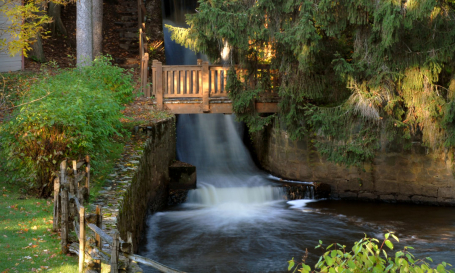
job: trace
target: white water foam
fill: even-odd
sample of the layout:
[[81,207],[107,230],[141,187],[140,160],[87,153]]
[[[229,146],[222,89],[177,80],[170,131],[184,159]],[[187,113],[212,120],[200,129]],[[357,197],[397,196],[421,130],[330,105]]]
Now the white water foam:
[[179,115],[177,150],[179,160],[195,165],[198,173],[198,189],[189,192],[188,203],[200,204],[206,207],[212,207],[229,204],[233,207],[237,204],[249,205],[266,204],[271,201],[284,200],[284,190],[271,184],[269,175],[263,172],[256,167],[242,140],[243,131],[242,125],[234,121],[235,115],[210,114],[212,115]]

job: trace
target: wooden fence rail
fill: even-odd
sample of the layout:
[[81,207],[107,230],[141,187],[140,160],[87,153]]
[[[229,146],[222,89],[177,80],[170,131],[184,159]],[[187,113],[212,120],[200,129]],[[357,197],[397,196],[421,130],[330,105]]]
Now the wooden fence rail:
[[[79,272],[83,273],[86,268],[97,272],[101,272],[101,260],[111,265],[111,272],[119,273],[119,254],[121,254],[131,261],[135,261],[153,267],[161,272],[172,273],[185,273],[161,264],[152,260],[132,253],[133,247],[132,233],[127,231],[127,242],[120,240],[118,232],[115,232],[112,237],[105,232],[102,228],[102,218],[101,209],[97,204],[95,214],[87,214],[84,204],[88,201],[88,196],[90,173],[90,160],[88,156],[82,161],[72,161],[71,170],[67,160],[61,161],[59,174],[54,181],[54,222],[53,229],[57,232],[60,222],[61,234],[61,248],[64,255],[70,251],[79,255]],[[70,230],[71,222],[79,242],[69,245],[68,236]],[[93,240],[87,240],[86,226],[94,232],[95,235],[94,246],[87,243]],[[111,253],[104,252],[102,248],[102,242],[109,244],[111,248]],[[90,262],[86,265],[86,257],[89,257]]]

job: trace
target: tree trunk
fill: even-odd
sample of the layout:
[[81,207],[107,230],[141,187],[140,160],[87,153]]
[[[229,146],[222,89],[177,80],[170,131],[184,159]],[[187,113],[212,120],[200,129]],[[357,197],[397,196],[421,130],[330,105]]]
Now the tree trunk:
[[[30,58],[38,62],[42,63],[46,62],[46,58],[45,57],[43,48],[42,39],[40,33],[37,33],[36,37],[32,40],[30,40],[31,48],[31,49],[28,54]],[[39,5],[40,12],[38,14],[39,17],[41,17],[40,15],[44,14],[44,7],[43,5]]]
[[77,66],[80,67],[90,65],[93,58],[92,40],[93,40],[91,16],[92,17],[92,0],[78,0],[76,6],[77,10],[76,27],[77,54]]
[[67,35],[67,32],[65,27],[61,19],[61,7],[63,6],[52,2],[49,2],[48,16],[53,18],[53,22],[49,24],[49,28],[53,36],[54,36],[58,33],[62,34],[63,35]]
[[101,0],[92,0],[92,12],[93,34],[93,57],[95,58],[102,54],[102,49],[103,35],[102,31],[103,11],[103,1]]
[[43,48],[42,39],[40,33],[38,33],[33,41],[30,41],[31,45],[31,49],[29,53],[28,54],[30,58],[38,62],[42,63],[46,62],[46,58],[45,57]]
[[40,198],[46,198],[50,196],[54,189],[53,188],[54,177],[52,175],[50,170],[44,166],[38,166],[39,169],[37,173],[37,186],[38,194]]

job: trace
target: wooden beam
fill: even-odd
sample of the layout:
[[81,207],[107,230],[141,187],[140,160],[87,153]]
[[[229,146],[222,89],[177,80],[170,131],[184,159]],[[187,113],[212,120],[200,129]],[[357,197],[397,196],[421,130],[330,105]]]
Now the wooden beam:
[[[232,114],[233,112],[231,103],[210,103],[210,108],[208,112],[204,111],[202,106],[201,108],[201,103],[166,103],[165,105],[167,110],[174,114],[190,114],[213,113],[217,113]],[[268,103],[256,102],[256,111],[259,113],[274,113],[278,112],[278,103]]]
[[278,103],[276,102],[270,102],[266,103],[262,102],[256,102],[256,111],[259,113],[277,113],[279,109],[278,108]]
[[111,247],[113,244],[113,238],[109,235],[106,233],[101,229],[95,225],[90,223],[89,225],[88,223],[88,227],[93,230],[96,234],[98,234],[103,241],[108,243]]
[[113,242],[111,252],[111,261],[110,263],[111,267],[111,273],[119,273],[118,263],[119,259],[119,235],[117,231],[115,231],[113,235]]
[[127,258],[136,262],[144,264],[152,267],[159,270],[160,272],[171,273],[184,273],[184,272],[176,270],[166,266],[147,258],[137,255],[124,253],[123,255]]

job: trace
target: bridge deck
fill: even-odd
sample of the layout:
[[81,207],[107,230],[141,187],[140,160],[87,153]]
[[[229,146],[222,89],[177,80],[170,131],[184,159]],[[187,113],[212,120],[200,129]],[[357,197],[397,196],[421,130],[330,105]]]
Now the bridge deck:
[[[194,99],[189,100],[185,98],[175,98],[171,99],[165,99],[163,103],[165,109],[172,113],[177,114],[193,114],[210,113],[214,113],[233,114],[232,101],[228,98],[217,98],[209,99],[209,104],[210,108],[209,111],[204,111],[202,98]],[[257,113],[273,113],[278,111],[278,102],[255,102]]]
[[[233,113],[232,106],[232,101],[228,98],[228,94],[225,88],[227,80],[229,67],[215,66],[209,66],[207,62],[203,62],[199,59],[197,65],[191,65],[175,66],[163,65],[158,61],[154,60],[152,67],[152,92],[156,99],[156,104],[159,109],[164,109],[176,114],[217,113],[224,113],[228,114]],[[256,111],[260,113],[272,113],[278,111],[276,92],[270,91],[263,93],[255,103]],[[265,71],[269,69],[266,65],[258,71]],[[241,75],[243,71],[236,71]]]

